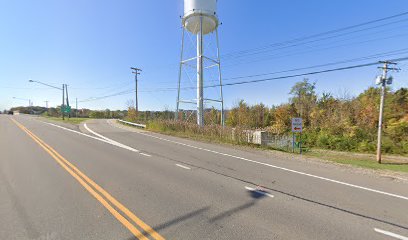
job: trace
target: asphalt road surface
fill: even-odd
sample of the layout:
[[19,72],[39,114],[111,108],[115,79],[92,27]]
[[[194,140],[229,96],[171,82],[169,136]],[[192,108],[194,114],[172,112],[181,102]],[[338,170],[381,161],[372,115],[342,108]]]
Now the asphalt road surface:
[[40,118],[28,116],[12,116],[0,115],[0,239],[58,240],[63,239],[115,239],[119,240],[142,239],[401,239],[408,240],[408,183],[370,174],[365,174],[328,164],[320,164],[288,158],[274,157],[263,151],[247,150],[187,140],[123,127],[110,120],[92,120],[78,127],[59,123],[46,123]]

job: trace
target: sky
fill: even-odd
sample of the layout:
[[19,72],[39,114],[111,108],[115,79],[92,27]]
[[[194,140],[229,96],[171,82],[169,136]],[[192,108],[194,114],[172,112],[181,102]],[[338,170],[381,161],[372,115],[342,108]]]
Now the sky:
[[[71,106],[78,98],[78,108],[103,109],[126,109],[135,94],[131,93],[99,99],[101,97],[133,90],[135,85],[130,66],[143,69],[139,78],[139,110],[175,110],[177,93],[174,89],[177,85],[179,68],[182,31],[180,18],[183,14],[183,0],[150,1],[144,0],[122,0],[116,1],[96,0],[0,0],[0,110],[28,104],[28,98],[37,106],[45,106],[45,100],[53,107],[61,104],[61,91],[34,83],[28,83],[29,79],[61,87],[63,83],[68,84],[69,95]],[[384,5],[384,1],[374,0],[344,0],[340,1],[314,0],[219,0],[217,13],[222,24],[219,29],[222,75],[225,83],[260,79],[334,68],[408,56],[408,14],[402,16],[323,36],[292,44],[288,41],[408,12],[408,2],[404,0],[395,0]],[[288,102],[290,88],[304,77],[298,77],[259,83],[224,87],[224,103],[228,109],[242,99],[250,104],[263,103],[269,106]],[[374,84],[374,78],[381,73],[376,66],[309,76],[310,81],[315,82],[317,93],[330,92],[336,96],[355,96]],[[400,72],[392,73],[394,80],[393,89],[408,87],[408,61],[399,62]],[[253,77],[245,77],[354,59],[370,57],[365,60],[291,72]],[[183,74],[182,87],[195,86],[194,74],[186,70],[187,74]],[[205,38],[206,53],[214,53],[216,47],[213,34]],[[194,36],[187,34],[185,41],[186,54],[194,52]],[[205,74],[205,85],[213,85],[217,75],[214,69]],[[195,89],[182,90],[182,99],[194,99]],[[205,97],[219,98],[218,89],[205,89]],[[195,108],[187,105],[181,108]]]

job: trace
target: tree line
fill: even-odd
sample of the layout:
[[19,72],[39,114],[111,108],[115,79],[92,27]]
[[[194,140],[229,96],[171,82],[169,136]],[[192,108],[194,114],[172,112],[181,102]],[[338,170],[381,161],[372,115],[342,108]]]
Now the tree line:
[[[345,151],[374,152],[376,148],[380,98],[380,92],[378,88],[370,87],[356,97],[336,97],[326,92],[318,96],[316,92],[316,85],[306,79],[295,84],[290,91],[291,96],[288,102],[277,106],[267,107],[263,103],[250,106],[243,100],[239,101],[228,113],[226,124],[230,126],[236,126],[263,129],[278,134],[289,134],[291,130],[291,117],[303,117],[304,129],[303,138],[306,146]],[[393,91],[388,88],[385,105],[384,120],[384,127],[383,150],[388,153],[403,154],[408,154],[408,88],[403,88]]]

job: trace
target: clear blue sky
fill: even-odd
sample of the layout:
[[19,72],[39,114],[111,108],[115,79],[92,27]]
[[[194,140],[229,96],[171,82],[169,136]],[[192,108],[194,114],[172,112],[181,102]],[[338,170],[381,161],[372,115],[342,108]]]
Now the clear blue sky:
[[[76,97],[81,100],[134,89],[134,82],[129,66],[136,66],[144,69],[140,78],[140,108],[152,110],[175,109],[176,92],[154,92],[153,89],[175,87],[177,83],[181,33],[179,16],[183,14],[183,0],[152,1],[60,0],[12,0],[0,0],[0,109],[21,105],[27,105],[26,101],[17,100],[12,97],[31,98],[35,105],[45,106],[44,100],[50,100],[50,106],[60,105],[61,92],[27,82],[29,78],[60,86],[62,82],[69,84],[71,104]],[[298,38],[401,13],[408,10],[408,2],[404,0],[388,2],[376,0],[346,0],[338,1],[316,0],[219,0],[218,14],[223,24],[219,29],[222,55]],[[225,78],[270,72],[333,62],[401,49],[408,48],[408,15],[368,26],[372,27],[395,21],[395,23],[342,37],[290,48],[272,51],[233,60],[225,58],[223,72]],[[290,88],[299,78],[225,88],[225,101],[228,108],[240,98],[250,103],[278,104],[287,101]],[[313,76],[311,80],[316,81],[318,92],[328,91],[337,95],[346,92],[355,95],[372,85],[378,70],[374,67]],[[95,109],[125,109],[127,100],[134,98],[134,93],[101,100],[81,103],[79,107]],[[394,74],[395,80],[394,88],[408,87],[408,62],[402,62],[402,72]],[[394,57],[408,56],[407,52]],[[373,60],[344,64],[351,65]]]

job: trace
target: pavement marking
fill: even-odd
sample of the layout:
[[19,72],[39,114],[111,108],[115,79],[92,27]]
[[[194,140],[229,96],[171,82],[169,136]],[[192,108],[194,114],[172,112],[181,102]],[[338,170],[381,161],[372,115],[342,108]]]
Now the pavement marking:
[[113,140],[108,140],[101,138],[95,137],[84,133],[67,128],[54,124],[46,122],[40,121],[41,122],[45,124],[47,124],[64,130],[75,133],[80,135],[85,136],[89,138],[107,143],[133,152],[139,152],[139,150],[135,149],[120,143]]
[[190,170],[192,169],[188,167],[180,164],[174,164],[177,166],[184,169]]
[[[86,123],[83,124],[83,125],[86,130],[95,135],[103,139],[112,143],[117,146],[124,147],[124,148],[135,152],[139,152],[139,150],[136,150],[130,147],[116,141],[106,137],[94,131],[88,127]],[[147,157],[151,157],[151,155],[144,153],[139,153],[142,155]]]
[[[55,150],[34,134],[21,124],[14,119],[10,118],[19,128],[25,132],[51,156],[59,164],[72,176],[97,200],[120,222],[137,238],[143,240],[148,240],[149,238],[143,234],[131,223],[121,214],[111,205],[113,205],[129,218],[153,238],[159,240],[165,240],[162,236],[145,223],[135,215],[128,209],[117,200],[113,197],[101,187],[83,173],[76,167],[63,157]],[[107,200],[105,200],[102,196],[103,195]]]
[[208,152],[237,159],[269,167],[289,172],[318,179],[346,186],[363,190],[380,194],[404,200],[408,200],[408,197],[406,196],[399,195],[378,190],[349,183],[336,180],[307,173],[278,166],[270,164],[249,159],[220,152],[191,145],[171,140],[163,138],[140,132],[135,133],[140,134],[146,136],[169,142],[188,147]]
[[267,196],[271,198],[274,198],[274,195],[269,194],[265,192],[258,190],[257,189],[245,186],[245,189],[249,191],[255,192],[259,194]]
[[374,228],[374,232],[375,231],[382,234],[398,239],[403,240],[408,240],[408,237],[403,237],[405,236],[400,235],[387,231],[376,228]]
[[85,122],[83,125],[86,130],[100,138],[105,139],[103,140],[109,141],[113,143],[119,143],[102,135],[97,133],[89,128]]

